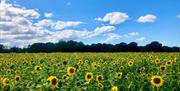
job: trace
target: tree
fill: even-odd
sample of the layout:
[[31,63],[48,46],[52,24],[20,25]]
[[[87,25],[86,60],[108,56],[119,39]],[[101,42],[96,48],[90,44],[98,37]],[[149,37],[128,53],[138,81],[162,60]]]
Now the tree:
[[163,51],[162,48],[162,44],[156,41],[155,41],[151,42],[151,43],[146,45],[146,48],[145,48],[147,52],[162,52]]
[[134,52],[138,52],[139,50],[138,44],[136,42],[132,42],[128,44],[127,47],[128,48],[127,51]]
[[127,44],[123,42],[120,43],[115,45],[115,51],[118,52],[127,52]]
[[4,46],[0,44],[0,52],[3,52],[5,47]]

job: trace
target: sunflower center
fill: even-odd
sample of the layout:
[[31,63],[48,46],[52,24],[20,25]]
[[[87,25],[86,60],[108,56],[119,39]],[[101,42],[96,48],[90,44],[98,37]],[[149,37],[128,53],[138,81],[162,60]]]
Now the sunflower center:
[[70,69],[70,73],[74,73],[74,69]]
[[19,81],[20,78],[18,77],[16,77],[16,81]]
[[88,79],[91,79],[91,75],[89,73],[87,76]]
[[102,79],[101,75],[99,78],[98,76],[98,80],[101,81]]
[[165,67],[161,67],[161,70],[165,70]]
[[170,64],[170,62],[167,62],[167,64]]
[[159,84],[161,81],[159,78],[154,78],[154,83]]
[[40,70],[39,66],[38,68],[37,66],[37,70]]
[[52,80],[52,84],[55,85],[56,85],[57,81],[54,77]]

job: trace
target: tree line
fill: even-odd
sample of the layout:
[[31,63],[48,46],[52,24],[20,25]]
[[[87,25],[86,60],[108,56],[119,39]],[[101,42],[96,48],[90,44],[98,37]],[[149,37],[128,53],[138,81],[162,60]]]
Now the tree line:
[[35,43],[31,45],[30,45],[26,48],[21,48],[17,47],[7,48],[4,45],[0,44],[0,52],[3,53],[8,53],[12,52],[21,53],[26,53],[24,52],[32,53],[47,52],[45,53],[58,52],[180,52],[180,47],[174,47],[162,46],[162,44],[156,41],[154,41],[144,46],[137,46],[139,45],[135,42],[132,42],[128,44],[124,42],[122,42],[118,44],[113,45],[113,44],[98,43],[96,44],[86,45],[82,42],[79,42],[71,40],[69,41],[60,41],[56,43],[50,43],[52,42],[44,43]]

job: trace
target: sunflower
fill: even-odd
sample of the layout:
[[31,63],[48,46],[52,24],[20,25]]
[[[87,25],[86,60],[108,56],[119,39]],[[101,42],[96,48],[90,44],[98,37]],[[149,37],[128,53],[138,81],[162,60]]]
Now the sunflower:
[[94,69],[97,68],[97,65],[94,61],[92,64],[92,68]]
[[142,67],[139,69],[141,74],[143,72],[145,71],[145,67]]
[[68,75],[71,76],[75,74],[75,70],[77,70],[73,67],[68,67],[67,70]]
[[59,88],[58,87],[58,78],[55,76],[50,76],[50,78],[49,76],[47,80],[51,82],[50,83],[49,85],[51,89]]
[[103,76],[102,75],[98,75],[97,77],[96,75],[96,81],[99,82],[103,81]]
[[39,66],[35,66],[34,68],[35,72],[39,72],[41,69],[41,67]]
[[129,67],[133,66],[134,62],[133,61],[129,61],[128,64],[128,66],[131,66]]
[[157,58],[155,61],[155,64],[159,64],[160,62],[159,58],[158,60]]
[[122,66],[120,67],[119,68],[120,71],[124,70],[124,66]]
[[162,86],[164,81],[161,76],[160,76],[154,75],[156,76],[152,76],[151,79],[151,84],[156,87],[161,87]]
[[78,65],[82,65],[84,62],[81,60],[79,60]]
[[16,70],[15,73],[17,75],[21,74],[20,73],[20,71]]
[[6,70],[7,75],[8,74],[11,74],[12,70],[10,69]]
[[172,61],[167,61],[166,64],[167,66],[171,66],[172,65]]
[[117,86],[113,86],[111,89],[111,91],[118,91],[118,87]]
[[8,85],[10,81],[9,78],[3,78],[2,81],[3,86],[4,86]]
[[98,83],[98,87],[101,89],[105,88],[104,87],[104,85],[102,83]]
[[167,69],[167,67],[165,65],[161,65],[160,67],[160,71],[163,71]]
[[124,73],[121,72],[117,72],[116,74],[116,78],[120,78],[118,79],[122,78],[122,74]]
[[85,79],[86,81],[90,82],[93,78],[93,73],[88,72],[87,74],[86,72]]
[[68,76],[67,75],[63,75],[62,78],[63,80],[67,80],[68,78]]
[[15,81],[19,82],[18,81],[20,80],[20,76],[18,75],[15,76]]

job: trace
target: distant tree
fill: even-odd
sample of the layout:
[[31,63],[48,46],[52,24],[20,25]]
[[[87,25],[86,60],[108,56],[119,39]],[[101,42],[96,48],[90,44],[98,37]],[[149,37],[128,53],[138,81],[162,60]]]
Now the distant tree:
[[24,52],[23,49],[17,47],[14,47],[10,48],[11,53],[12,52],[19,53]]
[[163,51],[162,48],[162,44],[156,41],[155,41],[151,42],[151,43],[146,45],[146,48],[145,48],[147,52],[162,52]]
[[120,43],[115,45],[115,51],[118,52],[127,52],[128,51],[127,48],[127,44],[123,42]]
[[0,51],[1,53],[4,49],[4,46],[0,44]]
[[127,47],[128,49],[126,50],[132,52],[136,52],[140,51],[137,43],[136,42],[132,42],[128,44]]
[[31,45],[28,46],[28,48],[23,48],[13,47],[9,49],[4,47],[4,46],[0,44],[0,52],[36,52],[34,53],[43,52],[48,52],[46,53],[53,52],[180,52],[180,47],[174,47],[162,46],[162,44],[156,41],[150,42],[152,43],[145,45],[147,46],[137,46],[139,45],[135,42],[132,42],[128,44],[127,44],[123,42],[120,43],[115,45],[111,44],[100,43],[88,45],[83,44],[83,42],[71,41],[73,40],[67,41],[62,41],[62,40],[56,43],[50,43],[52,42],[44,43],[35,43]]
[[175,52],[180,52],[180,47],[172,47],[172,51]]
[[57,51],[57,47],[54,43],[49,42],[47,43],[44,44],[45,49],[44,47],[45,50],[43,51],[48,52],[56,52]]
[[44,43],[35,43],[31,45],[31,47],[30,45],[28,49],[29,51],[30,52],[36,52],[34,53],[41,52],[46,52],[45,45]]
[[172,48],[167,46],[163,46],[162,48],[163,52],[172,52]]

